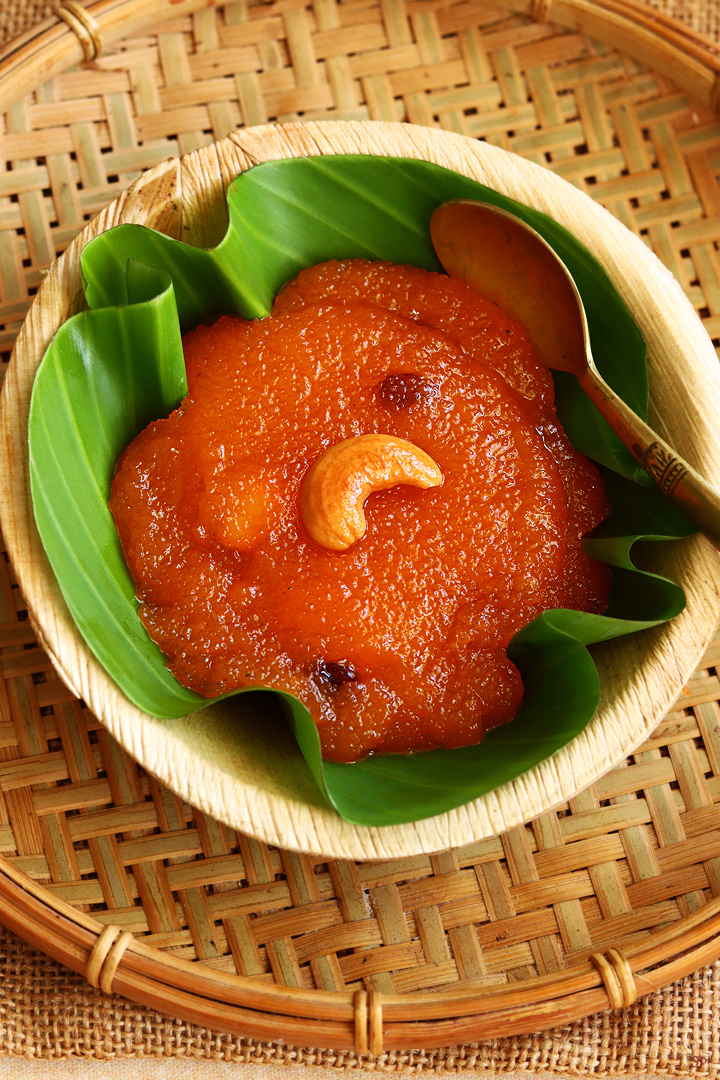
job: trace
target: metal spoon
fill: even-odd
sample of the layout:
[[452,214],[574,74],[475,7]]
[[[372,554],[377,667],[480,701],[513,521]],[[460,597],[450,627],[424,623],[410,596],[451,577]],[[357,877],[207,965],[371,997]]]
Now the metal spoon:
[[569,270],[551,247],[533,228],[508,212],[479,201],[459,200],[443,204],[434,212],[430,224],[431,237],[440,262],[450,276],[465,281],[494,302],[525,328],[540,360],[545,366],[574,373],[583,389],[630,452],[661,488],[716,545],[720,547],[720,495],[622,400],[604,380],[594,364],[583,303]]

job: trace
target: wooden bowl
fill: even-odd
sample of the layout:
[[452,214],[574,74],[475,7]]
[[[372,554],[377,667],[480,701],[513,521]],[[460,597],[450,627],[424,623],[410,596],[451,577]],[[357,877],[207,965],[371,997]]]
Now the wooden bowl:
[[226,188],[235,175],[260,162],[294,156],[351,153],[419,158],[450,168],[550,214],[573,232],[599,259],[635,316],[648,345],[652,424],[715,485],[720,487],[720,370],[712,344],[681,288],[644,244],[589,198],[552,173],[490,145],[441,131],[397,124],[324,122],[239,130],[221,143],[153,168],[88,225],[48,273],[19,337],[3,390],[0,422],[3,477],[0,510],[7,547],[38,635],[63,680],[81,697],[133,758],[189,802],[232,827],[279,846],[339,858],[391,858],[445,849],[502,832],[559,804],[589,785],[641,744],[680,694],[713,634],[720,611],[720,565],[714,547],[702,536],[656,546],[652,568],[681,584],[687,596],[687,609],[671,623],[594,649],[602,687],[600,708],[586,730],[566,747],[514,781],[458,809],[408,825],[372,828],[349,825],[325,806],[290,735],[283,726],[238,723],[236,698],[231,710],[220,703],[180,720],[164,721],[142,713],[127,700],[87,648],[70,617],[42,547],[33,518],[29,492],[27,434],[29,401],[35,372],[56,329],[83,304],[79,252],[92,237],[117,224],[134,221],[197,244],[214,244],[221,236]]

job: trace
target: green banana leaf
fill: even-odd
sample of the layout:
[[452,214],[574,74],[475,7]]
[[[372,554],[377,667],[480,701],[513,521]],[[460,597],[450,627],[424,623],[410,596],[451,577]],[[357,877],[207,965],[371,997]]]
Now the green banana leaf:
[[[552,245],[572,271],[586,306],[596,363],[613,388],[644,418],[648,410],[645,347],[633,318],[595,258],[560,225],[540,213],[450,171],[419,161],[353,156],[283,160],[254,167],[232,183],[228,196],[229,226],[224,240],[212,251],[194,248],[137,225],[123,225],[100,235],[83,250],[82,265],[88,308],[59,329],[38,372],[31,402],[29,430],[32,499],[40,535],[72,615],[92,651],[131,701],[152,715],[174,719],[209,703],[178,684],[137,617],[137,603],[107,502],[115,461],[124,447],[151,420],[170,414],[187,392],[180,334],[225,312],[264,318],[279,288],[304,267],[332,258],[373,257],[440,270],[429,239],[428,220],[435,207],[450,198],[480,198],[510,210],[535,227]],[[613,566],[610,606],[604,616],[564,610],[547,611],[514,637],[509,652],[524,678],[525,694],[519,715],[472,748],[368,758],[351,766],[322,761],[316,728],[304,706],[288,694],[278,693],[305,759],[330,804],[348,821],[369,826],[413,821],[456,807],[520,775],[574,738],[592,717],[599,698],[598,678],[587,645],[655,625],[682,611],[685,596],[674,583],[635,568],[631,554],[636,540],[684,537],[694,530],[686,518],[664,498],[605,423],[571,376],[561,372],[556,379],[559,415],[575,447],[601,464],[613,510],[609,519],[586,544],[589,553]]]

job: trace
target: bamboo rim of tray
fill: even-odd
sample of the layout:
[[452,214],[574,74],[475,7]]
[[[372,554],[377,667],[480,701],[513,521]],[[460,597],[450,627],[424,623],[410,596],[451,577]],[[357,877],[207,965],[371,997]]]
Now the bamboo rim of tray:
[[[230,1033],[270,1040],[278,1038],[278,1018],[283,1039],[298,1045],[313,1045],[374,1055],[410,1047],[421,1049],[479,1040],[564,1024],[597,1011],[623,1007],[717,959],[720,930],[720,897],[644,941],[594,954],[586,962],[540,978],[482,990],[472,988],[388,995],[376,991],[339,993],[257,983],[250,978],[207,971],[148,946],[110,925],[103,926],[33,883],[4,859],[0,859],[0,898],[4,901],[3,922],[26,940],[107,992],[118,992],[143,1005]],[[538,991],[546,996],[538,1006]]]
[[[501,6],[539,21],[549,21],[587,33],[620,49],[670,78],[715,112],[720,109],[720,48],[678,21],[635,0],[501,0]],[[57,6],[57,14],[27,31],[0,50],[0,111],[4,110],[39,84],[72,65],[101,55],[104,47],[132,32],[137,32],[157,22],[158,12],[145,0],[100,0],[82,6],[74,0],[61,1]],[[216,0],[171,0],[166,16],[176,18],[216,5]]]
[[[277,1039],[279,1030],[285,1040],[374,1053],[411,1046],[422,1048],[516,1033],[562,1023],[604,1008],[619,1008],[717,958],[720,938],[720,897],[643,940],[602,951],[562,972],[487,990],[475,987],[391,995],[374,992],[338,993],[262,984],[245,977],[227,975],[169,955],[126,934],[119,926],[105,925],[54,896],[5,859],[0,859],[1,921],[25,939],[107,991],[119,992],[138,1002],[216,1028],[257,1038]],[[578,26],[618,44],[618,34],[640,27],[636,52],[622,43],[627,52],[665,71],[717,112],[718,50],[672,20],[629,3],[555,3],[551,19],[565,25]],[[7,90],[21,52],[26,48],[25,61],[34,57],[33,43],[49,51],[26,78],[45,78],[88,55],[72,25],[51,23],[22,38],[0,57],[0,94],[24,92],[22,79]],[[156,19],[136,0],[106,0],[88,7],[108,42]],[[188,0],[173,7],[173,16],[198,10],[207,4]],[[593,22],[607,13],[610,29],[603,33]],[[547,18],[547,6],[533,5],[534,17]],[[138,14],[136,24],[124,16],[129,7]],[[512,4],[513,10],[528,12],[529,5]],[[538,991],[546,995],[539,1007]]]

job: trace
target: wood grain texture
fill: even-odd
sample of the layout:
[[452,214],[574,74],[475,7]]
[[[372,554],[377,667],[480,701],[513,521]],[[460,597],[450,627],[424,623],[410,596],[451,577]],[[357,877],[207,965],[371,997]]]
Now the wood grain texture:
[[86,229],[47,275],[20,335],[3,391],[1,453],[6,475],[2,497],[2,519],[7,545],[32,617],[48,655],[68,684],[86,701],[123,747],[152,773],[201,810],[243,832],[290,849],[348,858],[393,858],[457,846],[510,829],[578,793],[642,743],[676,698],[711,638],[720,608],[720,570],[715,550],[701,537],[665,547],[653,556],[658,569],[684,586],[688,601],[686,611],[669,625],[598,649],[602,706],[588,728],[568,747],[512,783],[460,809],[404,827],[364,828],[347,825],[314,798],[301,774],[292,768],[293,750],[254,730],[233,738],[222,704],[180,721],[164,722],[144,715],[126,701],[83,644],[67,612],[37,537],[28,499],[26,432],[29,396],[35,370],[56,327],[75,309],[80,289],[79,253],[86,240],[114,224],[138,220],[175,236],[193,239],[208,202],[219,200],[229,179],[257,162],[293,156],[351,152],[420,158],[449,167],[549,213],[573,231],[601,261],[633,312],[648,343],[654,424],[712,483],[720,484],[720,439],[714,422],[720,402],[720,375],[713,346],[680,287],[646,247],[605,210],[557,176],[497,148],[450,133],[395,124],[299,123],[238,131],[221,142],[150,170]]

